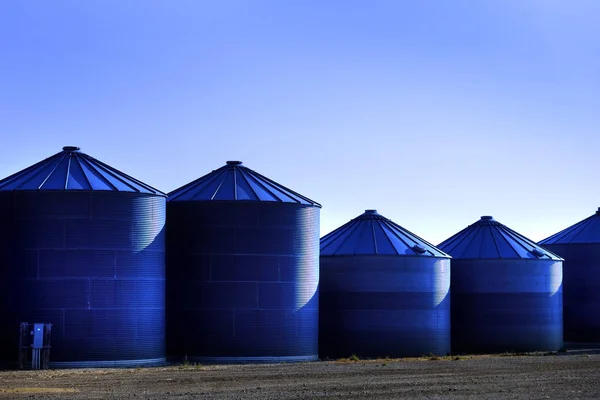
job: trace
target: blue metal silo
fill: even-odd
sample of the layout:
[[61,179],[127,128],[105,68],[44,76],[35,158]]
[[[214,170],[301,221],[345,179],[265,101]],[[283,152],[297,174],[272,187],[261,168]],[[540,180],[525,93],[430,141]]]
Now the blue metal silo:
[[541,246],[559,255],[565,259],[563,269],[564,323],[564,341],[569,342],[600,342],[600,207],[595,214],[539,242]]
[[517,351],[558,350],[563,344],[562,259],[488,216],[484,216],[479,220],[443,242],[438,247],[452,256],[451,294],[452,298],[451,314],[452,318],[452,353],[475,353]]
[[160,363],[165,361],[165,236],[166,196],[157,190],[79,151],[78,147],[64,147],[62,151],[28,168],[0,181],[0,262],[0,359],[6,362],[15,361],[18,344],[19,321],[53,323],[50,359],[52,367],[125,366]]
[[318,356],[319,213],[320,205],[247,168],[237,161],[228,161],[226,165],[170,193],[167,205],[167,330],[168,354],[177,360],[182,357],[211,362],[244,361],[284,361],[315,360]]
[[401,357],[433,354],[444,355],[450,352],[450,256],[373,210],[368,211],[323,237],[320,242],[320,353],[322,357],[336,358],[355,354],[362,357]]

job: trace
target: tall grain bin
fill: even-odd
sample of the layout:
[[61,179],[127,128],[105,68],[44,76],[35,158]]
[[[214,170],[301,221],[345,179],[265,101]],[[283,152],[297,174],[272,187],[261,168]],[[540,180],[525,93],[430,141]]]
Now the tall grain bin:
[[364,213],[322,238],[320,244],[320,352],[322,357],[337,358],[355,354],[362,357],[398,357],[434,354],[444,355],[450,352],[450,256],[373,210],[367,209]]
[[568,342],[600,342],[600,207],[595,214],[556,234],[540,242],[540,245],[564,258],[563,276],[564,316],[564,339]]
[[0,275],[0,357],[4,362],[17,361],[19,322],[37,322],[52,323],[50,362],[53,367],[124,366],[157,363],[165,361],[165,194],[79,151],[78,147],[64,147],[62,151],[26,169],[0,181]]
[[168,352],[175,359],[187,358],[213,362],[242,361],[287,361],[316,360],[318,355],[319,216],[320,205],[247,168],[238,161],[228,161],[226,165],[170,193],[167,208],[167,288]]
[[562,315],[562,259],[537,245],[532,241],[496,221],[490,216],[484,216],[479,220],[437,246],[452,256],[451,294],[452,298],[452,353],[472,353],[514,351],[557,350],[563,346]]

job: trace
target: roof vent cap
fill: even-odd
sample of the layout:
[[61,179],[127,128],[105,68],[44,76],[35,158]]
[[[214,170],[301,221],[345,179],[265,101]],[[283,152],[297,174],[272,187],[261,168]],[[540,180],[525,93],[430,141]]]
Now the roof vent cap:
[[493,220],[493,216],[481,216],[481,220]]
[[535,248],[530,252],[534,255],[539,258],[543,257],[547,254],[546,253],[536,248]]
[[80,149],[79,147],[73,146],[64,146],[63,149],[63,151],[79,151]]
[[365,209],[365,214],[377,214],[377,210],[373,209],[367,209],[366,211]]
[[598,207],[598,209],[596,213],[596,215],[600,215],[600,207]]
[[426,252],[426,249],[422,246],[418,244],[415,244],[412,248],[413,250],[419,254],[422,254]]
[[227,161],[226,164],[232,166],[237,166],[242,164],[242,161]]

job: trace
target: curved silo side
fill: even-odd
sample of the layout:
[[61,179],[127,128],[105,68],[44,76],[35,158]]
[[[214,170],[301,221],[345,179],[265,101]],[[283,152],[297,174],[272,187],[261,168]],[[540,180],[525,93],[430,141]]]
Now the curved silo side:
[[11,245],[5,271],[8,275],[10,303],[5,297],[0,305],[1,311],[14,310],[9,320],[3,321],[0,342],[15,343],[5,354],[4,360],[16,360],[19,322],[37,322],[52,323],[50,366],[58,367],[128,366],[161,363],[165,361],[165,232],[166,200],[164,194],[70,147],[66,147],[62,152],[0,182],[0,197],[11,202],[9,224],[1,228],[12,233]]
[[550,237],[539,242],[540,245],[564,258],[563,276],[564,316],[564,341],[569,342],[591,342],[600,343],[600,207],[595,214]]
[[15,272],[12,266],[12,254],[8,252],[14,248],[12,226],[12,208],[14,201],[11,194],[5,194],[0,192],[0,368],[5,367],[11,367],[10,363],[14,363],[16,359],[16,351],[18,344],[18,325],[14,326],[14,321],[19,320],[16,308],[10,306],[14,301],[12,297],[14,289],[12,288],[14,280],[11,278]]
[[477,353],[515,351],[554,351],[563,347],[562,259],[538,246],[533,242],[489,217],[484,215],[480,220],[443,242],[438,246],[453,257],[451,282],[452,304],[452,353]]
[[320,354],[322,358],[332,358],[347,357],[354,354],[360,357],[396,357],[419,356],[432,354],[445,355],[450,352],[450,256],[372,210],[367,211],[321,239],[320,274]]
[[316,360],[318,351],[318,250],[320,206],[234,161],[225,166],[169,194],[167,234],[168,238],[167,312],[168,328],[168,353],[175,359],[187,358],[215,362],[237,361]]

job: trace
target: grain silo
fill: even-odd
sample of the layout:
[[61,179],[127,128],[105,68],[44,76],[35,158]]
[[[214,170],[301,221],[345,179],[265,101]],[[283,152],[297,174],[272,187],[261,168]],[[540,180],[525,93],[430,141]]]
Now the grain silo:
[[360,357],[394,357],[419,356],[432,354],[445,355],[450,352],[450,257],[432,245],[373,210],[367,211],[322,238],[320,244],[320,353],[322,358],[347,357],[354,354]]
[[242,165],[240,161],[228,161],[224,166],[170,193],[167,208],[167,322],[168,352],[175,360],[183,358],[212,362],[243,361],[297,361],[318,359],[319,219],[320,205]]
[[562,259],[537,245],[532,241],[496,221],[489,215],[482,218],[437,246],[452,256],[451,294],[452,298],[452,352],[456,354],[469,352],[476,353],[514,351],[558,350],[563,346],[562,315]]
[[538,243],[543,247],[559,255],[565,259],[563,269],[564,325],[564,341],[569,342],[600,342],[600,207],[595,214]]
[[90,367],[143,365],[161,363],[165,361],[165,195],[145,184],[79,151],[78,147],[64,147],[62,151],[26,169],[0,181],[0,252],[2,256],[0,272],[0,358],[5,362],[16,361],[20,322],[52,323],[50,362],[52,367]]

